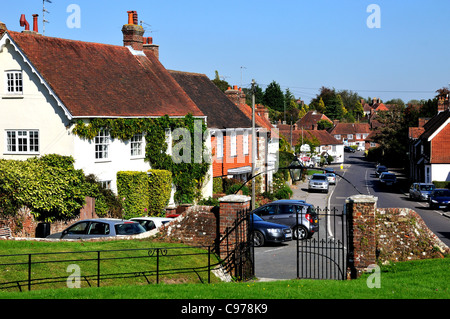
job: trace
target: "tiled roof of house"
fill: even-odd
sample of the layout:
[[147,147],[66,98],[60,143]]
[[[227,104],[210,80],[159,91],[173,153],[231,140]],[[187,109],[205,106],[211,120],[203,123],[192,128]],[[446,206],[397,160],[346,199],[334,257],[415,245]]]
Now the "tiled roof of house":
[[195,116],[204,116],[200,110],[170,75],[154,55],[133,55],[127,47],[70,40],[30,34],[8,31],[10,37],[62,102],[73,117],[147,117],[168,115],[173,116],[184,116],[189,113]]
[[[331,135],[325,130],[306,130],[298,129],[296,130],[292,130],[292,145],[301,144],[302,133],[304,138],[308,138],[315,137],[319,140],[320,145],[339,145],[344,143],[338,140]],[[291,131],[288,129],[280,129],[279,133],[284,136],[286,140],[290,143],[291,139]]]
[[315,111],[308,111],[303,117],[299,119],[296,123],[299,128],[310,129],[317,129],[317,122],[321,120],[325,120],[331,122],[329,123],[333,123],[326,115],[319,113]]
[[207,117],[207,123],[209,128],[216,128],[220,129],[229,128],[250,128],[252,124],[251,120],[244,114],[240,108],[230,101],[228,97],[204,74],[193,73],[169,70],[169,72],[172,76]]
[[330,130],[330,134],[334,135],[345,134],[367,133],[370,133],[370,125],[367,123],[338,123]]

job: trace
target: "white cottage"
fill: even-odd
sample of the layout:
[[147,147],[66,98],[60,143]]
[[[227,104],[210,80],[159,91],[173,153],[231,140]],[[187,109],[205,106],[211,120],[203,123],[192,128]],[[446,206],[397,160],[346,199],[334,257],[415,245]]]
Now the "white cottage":
[[86,174],[95,174],[98,178],[116,192],[116,173],[123,170],[146,171],[151,167],[144,161],[145,149],[145,137],[137,135],[127,142],[112,139],[107,131],[102,131],[92,140],[81,139],[72,133],[75,123],[80,120],[88,122],[95,118],[141,118],[158,117],[166,115],[177,118],[191,114],[206,121],[204,115],[159,62],[157,46],[151,44],[151,39],[143,37],[143,28],[135,23],[137,16],[133,11],[128,22],[122,29],[124,46],[90,43],[43,36],[35,31],[16,32],[7,30],[5,25],[0,23],[0,75],[3,79],[0,84],[0,159],[21,159],[53,153],[74,157],[76,169],[83,169]]

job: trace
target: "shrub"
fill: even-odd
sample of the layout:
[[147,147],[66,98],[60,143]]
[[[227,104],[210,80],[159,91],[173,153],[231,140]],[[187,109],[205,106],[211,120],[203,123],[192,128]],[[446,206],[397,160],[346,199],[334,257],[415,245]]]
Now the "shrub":
[[36,220],[43,221],[51,221],[72,218],[77,214],[84,204],[86,193],[84,188],[85,182],[83,171],[75,169],[73,165],[74,159],[70,157],[52,154],[37,158],[32,158],[25,161],[7,160],[0,160],[0,204],[0,209],[3,214],[10,214],[14,215],[20,207],[27,206],[31,211]]
[[96,176],[92,174],[86,176],[86,196],[95,198],[95,212],[99,217],[103,217],[122,218],[122,201],[109,189],[104,188],[98,180]]
[[148,183],[148,214],[154,216],[161,215],[164,209],[167,205],[170,199],[172,187],[172,172],[165,170],[149,170]]
[[278,199],[290,199],[293,194],[293,191],[291,190],[289,186],[285,185],[274,193],[274,196]]
[[117,174],[117,188],[119,197],[122,201],[123,213],[123,218],[128,219],[134,217],[145,216],[147,215],[149,186],[147,173],[143,172],[127,171],[119,171]]

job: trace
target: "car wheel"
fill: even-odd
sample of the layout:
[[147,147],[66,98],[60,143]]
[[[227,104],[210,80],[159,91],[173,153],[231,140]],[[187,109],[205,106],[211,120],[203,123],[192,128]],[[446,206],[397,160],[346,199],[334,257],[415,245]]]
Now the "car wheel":
[[264,245],[265,241],[264,235],[260,232],[258,231],[254,231],[251,237],[253,241],[253,245],[256,247],[259,247]]
[[302,239],[307,239],[309,235],[308,231],[305,226],[301,225],[300,225],[296,227],[295,226],[293,233],[295,239],[304,240]]

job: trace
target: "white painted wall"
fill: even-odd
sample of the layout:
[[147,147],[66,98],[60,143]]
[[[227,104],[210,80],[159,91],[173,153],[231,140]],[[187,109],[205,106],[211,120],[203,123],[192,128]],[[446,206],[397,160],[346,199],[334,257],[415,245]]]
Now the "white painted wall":
[[437,181],[450,181],[450,164],[432,164],[431,167],[431,172],[430,181],[426,181],[428,182]]

